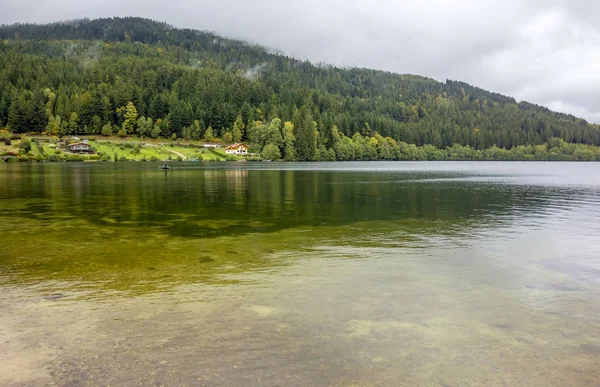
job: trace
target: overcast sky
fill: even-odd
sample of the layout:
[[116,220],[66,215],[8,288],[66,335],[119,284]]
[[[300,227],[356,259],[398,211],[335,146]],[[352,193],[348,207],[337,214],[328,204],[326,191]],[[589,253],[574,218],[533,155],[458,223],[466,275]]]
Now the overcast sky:
[[343,66],[356,66],[423,75],[442,81],[448,79],[461,80],[486,89],[547,106],[555,110],[567,112],[600,124],[600,0],[421,0],[417,2],[401,0],[256,0],[252,1],[230,0],[119,0],[56,0],[49,3],[45,0],[2,0],[0,6],[0,23],[9,24],[17,22],[47,22],[85,17],[140,16],[167,22],[175,26],[214,31],[224,36],[249,40],[300,58]]

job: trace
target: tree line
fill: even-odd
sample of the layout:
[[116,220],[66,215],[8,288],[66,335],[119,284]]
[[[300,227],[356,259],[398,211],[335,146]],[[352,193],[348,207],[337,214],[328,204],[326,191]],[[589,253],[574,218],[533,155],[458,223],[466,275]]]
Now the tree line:
[[[425,150],[436,149],[452,159],[449,149],[468,149],[486,159],[497,150],[543,158],[542,148],[550,155],[551,149],[558,148],[561,155],[577,158],[600,144],[600,128],[574,116],[559,113],[455,81],[438,82],[424,77],[365,69],[318,66],[238,41],[225,39],[211,33],[173,28],[165,24],[139,18],[112,18],[45,25],[16,25],[0,27],[0,125],[15,133],[50,133],[56,135],[131,135],[192,140],[220,138],[224,141],[247,141],[257,149],[291,160],[350,159],[402,159],[408,148],[425,151],[427,158],[444,158]],[[580,150],[577,157],[570,144]],[[560,139],[562,146],[551,146]]]

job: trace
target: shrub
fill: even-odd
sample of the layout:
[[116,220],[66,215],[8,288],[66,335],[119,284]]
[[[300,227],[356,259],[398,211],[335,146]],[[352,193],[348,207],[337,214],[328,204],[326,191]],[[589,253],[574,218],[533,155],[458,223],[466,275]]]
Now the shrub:
[[117,135],[120,137],[125,137],[127,136],[126,132],[121,129],[121,130],[118,131]]
[[101,159],[101,156],[99,155],[91,155],[87,158],[90,160],[92,160],[96,161]]
[[19,149],[24,153],[28,153],[30,150],[31,152],[31,142],[28,138],[24,137],[23,137],[20,142],[19,145]]
[[54,154],[53,155],[49,155],[47,159],[47,161],[52,162],[56,162],[60,161],[60,157],[58,155]]
[[110,157],[106,154],[105,154],[101,156],[101,161],[109,161],[110,159]]
[[152,156],[150,159],[150,161],[158,161],[158,157],[156,156]]
[[104,136],[111,136],[113,132],[112,130],[112,126],[109,124],[105,124],[102,128],[101,135]]
[[96,137],[94,136],[92,136],[87,139],[90,141],[96,141]]
[[167,158],[167,160],[172,160],[172,156],[169,155]]
[[266,159],[271,160],[277,160],[281,158],[281,156],[279,148],[275,144],[269,143],[264,148],[262,152],[262,156]]
[[132,149],[131,152],[133,154],[140,154],[140,148],[138,144],[135,144]]
[[84,157],[79,155],[66,155],[65,158],[66,161],[75,162],[79,162],[84,161]]
[[128,161],[128,158],[125,156],[121,156],[120,158],[119,156],[119,161]]
[[183,159],[181,156],[177,156],[176,159],[176,160],[180,162],[184,160]]
[[4,143],[7,147],[8,146],[12,145],[11,139],[10,138],[6,138],[5,140],[4,138]]

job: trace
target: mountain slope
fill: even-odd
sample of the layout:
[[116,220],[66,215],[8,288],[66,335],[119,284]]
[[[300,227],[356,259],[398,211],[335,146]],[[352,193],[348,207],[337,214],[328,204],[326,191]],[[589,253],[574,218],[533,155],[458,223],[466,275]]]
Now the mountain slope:
[[[253,128],[276,117],[295,123],[295,135],[300,135],[303,115],[315,121],[319,135],[308,151],[309,155],[321,146],[331,149],[340,136],[352,137],[356,132],[368,137],[378,132],[381,136],[418,145],[431,144],[441,149],[456,144],[482,149],[495,145],[508,149],[523,145],[541,145],[556,137],[570,143],[600,145],[600,128],[574,116],[552,112],[548,109],[455,81],[440,82],[416,75],[403,75],[366,69],[317,66],[238,41],[223,38],[208,32],[174,28],[166,24],[139,18],[111,18],[44,25],[15,25],[0,27],[0,124],[16,132],[42,131],[53,128],[64,135],[73,132],[101,133],[103,126],[115,131],[123,129],[146,135],[166,137],[202,137],[209,126],[219,138],[232,130],[236,121],[244,139],[254,136]],[[133,102],[139,117],[151,118],[147,126],[137,122],[123,126],[126,120],[123,107]],[[274,139],[285,154],[283,139]]]

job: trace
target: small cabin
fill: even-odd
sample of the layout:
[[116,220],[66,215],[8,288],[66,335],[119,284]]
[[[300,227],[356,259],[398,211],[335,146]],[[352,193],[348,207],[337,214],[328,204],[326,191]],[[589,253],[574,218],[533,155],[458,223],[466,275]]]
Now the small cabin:
[[240,143],[235,143],[225,148],[225,153],[229,154],[242,155],[247,155],[248,153],[248,148],[249,147],[244,144]]
[[204,143],[203,146],[205,148],[220,148],[221,146],[220,144],[216,143]]
[[74,152],[80,152],[89,153],[93,150],[90,144],[83,142],[77,142],[75,143],[69,144],[68,147],[69,151]]

